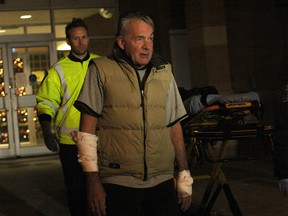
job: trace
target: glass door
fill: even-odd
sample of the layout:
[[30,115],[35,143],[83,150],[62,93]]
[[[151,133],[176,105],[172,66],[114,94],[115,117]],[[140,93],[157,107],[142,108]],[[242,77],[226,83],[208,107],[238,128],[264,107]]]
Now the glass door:
[[13,127],[11,109],[11,102],[10,91],[8,71],[7,52],[6,46],[4,45],[0,45],[0,158],[10,157],[16,155],[16,151],[13,132]]
[[46,154],[50,153],[45,146],[41,129],[37,116],[36,107],[36,96],[38,88],[46,72],[50,65],[50,43],[25,43],[25,45],[21,44],[8,44],[0,46],[1,51],[0,76],[0,157],[27,156]]

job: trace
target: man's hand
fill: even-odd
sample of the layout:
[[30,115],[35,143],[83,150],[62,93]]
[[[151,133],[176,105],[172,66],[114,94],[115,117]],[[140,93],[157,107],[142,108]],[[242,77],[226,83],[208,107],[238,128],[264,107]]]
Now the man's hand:
[[284,178],[286,179],[280,179],[278,183],[279,191],[282,195],[287,196],[288,196],[288,178]]
[[59,150],[59,140],[55,134],[54,134],[50,131],[45,131],[44,133],[43,131],[44,137],[44,141],[46,146],[50,151],[54,152],[58,152]]
[[192,196],[188,196],[186,197],[179,197],[179,204],[181,204],[180,207],[180,209],[184,212],[188,210],[191,204],[192,200]]
[[192,189],[193,179],[190,174],[190,171],[188,170],[184,170],[180,172],[179,171],[177,182],[177,188],[179,203],[181,203],[181,209],[182,211],[186,211],[190,206],[192,201]]
[[106,216],[106,203],[105,205],[106,194],[103,187],[99,177],[98,172],[89,172],[87,173],[86,174],[87,194],[88,206],[90,211],[93,216]]
[[59,150],[59,140],[57,136],[53,133],[52,134],[52,129],[51,122],[46,120],[42,120],[44,121],[40,121],[40,122],[44,137],[44,141],[46,146],[50,151],[54,152],[58,152]]

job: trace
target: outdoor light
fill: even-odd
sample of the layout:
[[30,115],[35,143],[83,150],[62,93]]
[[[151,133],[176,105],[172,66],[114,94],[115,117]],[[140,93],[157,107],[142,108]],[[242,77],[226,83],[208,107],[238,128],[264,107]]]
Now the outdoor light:
[[31,15],[23,15],[19,17],[22,19],[29,19],[33,16]]

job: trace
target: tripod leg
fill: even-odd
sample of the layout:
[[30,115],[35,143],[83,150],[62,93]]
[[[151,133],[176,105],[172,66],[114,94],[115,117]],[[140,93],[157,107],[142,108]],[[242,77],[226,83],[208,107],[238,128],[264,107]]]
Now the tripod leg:
[[207,207],[205,208],[203,213],[205,214],[203,215],[210,215],[211,210],[213,206],[221,191],[222,187],[221,185],[218,185],[213,194],[209,202],[208,203]]
[[235,199],[228,184],[223,184],[222,187],[224,191],[227,198],[227,200],[229,204],[230,209],[233,214],[233,216],[242,216],[242,214],[238,205],[238,204]]

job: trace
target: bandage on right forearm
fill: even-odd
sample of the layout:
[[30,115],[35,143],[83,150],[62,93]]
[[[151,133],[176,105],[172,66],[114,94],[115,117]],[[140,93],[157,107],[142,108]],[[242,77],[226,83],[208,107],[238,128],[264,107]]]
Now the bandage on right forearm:
[[78,150],[78,161],[81,165],[84,172],[98,172],[98,167],[97,158],[98,160],[97,153],[97,143],[98,137],[94,134],[87,133],[83,132],[78,132],[77,134],[77,138],[76,143]]

